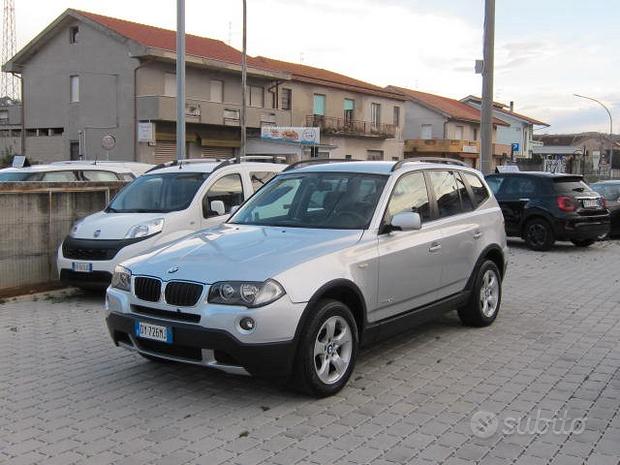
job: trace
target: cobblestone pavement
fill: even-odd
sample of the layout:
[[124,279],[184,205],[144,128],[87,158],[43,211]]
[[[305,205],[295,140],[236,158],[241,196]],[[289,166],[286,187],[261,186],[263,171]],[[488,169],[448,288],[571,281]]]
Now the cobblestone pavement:
[[397,463],[494,464],[619,464],[620,450],[620,242],[599,243],[586,250],[563,244],[544,254],[526,250],[521,243],[513,241],[501,312],[493,327],[480,329],[463,328],[453,313],[364,351],[348,387],[332,399],[314,400],[253,378],[230,376],[189,366],[152,363],[112,345],[104,325],[101,296],[54,297],[3,303],[0,308],[0,463],[12,464],[220,464],[393,464]]

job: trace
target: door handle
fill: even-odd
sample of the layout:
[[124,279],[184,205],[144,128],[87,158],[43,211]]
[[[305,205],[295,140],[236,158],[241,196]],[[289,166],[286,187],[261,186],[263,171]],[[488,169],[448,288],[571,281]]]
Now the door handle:
[[530,198],[520,198],[519,201],[522,202],[529,202],[530,200]]
[[432,253],[438,251],[441,249],[441,244],[437,243],[432,243],[428,251]]
[[476,231],[473,236],[474,239],[480,239],[478,238],[482,237],[483,233],[480,231]]

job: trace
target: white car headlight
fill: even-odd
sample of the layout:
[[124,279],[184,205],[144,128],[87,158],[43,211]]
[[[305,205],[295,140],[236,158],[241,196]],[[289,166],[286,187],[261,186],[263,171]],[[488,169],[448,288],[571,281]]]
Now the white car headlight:
[[130,292],[131,290],[131,271],[128,269],[120,265],[117,265],[114,270],[111,282],[111,287],[114,288]]
[[164,224],[164,218],[158,218],[149,221],[138,224],[130,228],[125,237],[126,238],[135,238],[149,236],[153,235],[162,231]]
[[276,280],[269,279],[264,282],[250,282],[234,281],[218,282],[213,284],[210,288],[208,298],[208,302],[218,304],[243,306],[251,308],[264,306],[277,300],[286,294],[283,288]]

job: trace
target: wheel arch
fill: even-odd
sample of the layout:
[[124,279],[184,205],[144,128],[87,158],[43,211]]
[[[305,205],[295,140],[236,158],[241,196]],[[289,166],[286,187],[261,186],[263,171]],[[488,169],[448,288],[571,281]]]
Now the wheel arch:
[[507,262],[503,250],[499,244],[490,244],[481,253],[478,258],[468,281],[466,287],[467,290],[471,290],[475,281],[479,269],[486,260],[490,260],[495,263],[499,270],[502,280],[504,279]]

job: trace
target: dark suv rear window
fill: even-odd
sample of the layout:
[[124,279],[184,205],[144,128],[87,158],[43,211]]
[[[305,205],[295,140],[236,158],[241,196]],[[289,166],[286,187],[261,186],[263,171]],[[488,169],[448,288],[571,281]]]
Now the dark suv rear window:
[[592,190],[588,185],[579,178],[556,178],[553,183],[554,187],[554,191],[559,194],[572,194],[584,192],[591,192]]

